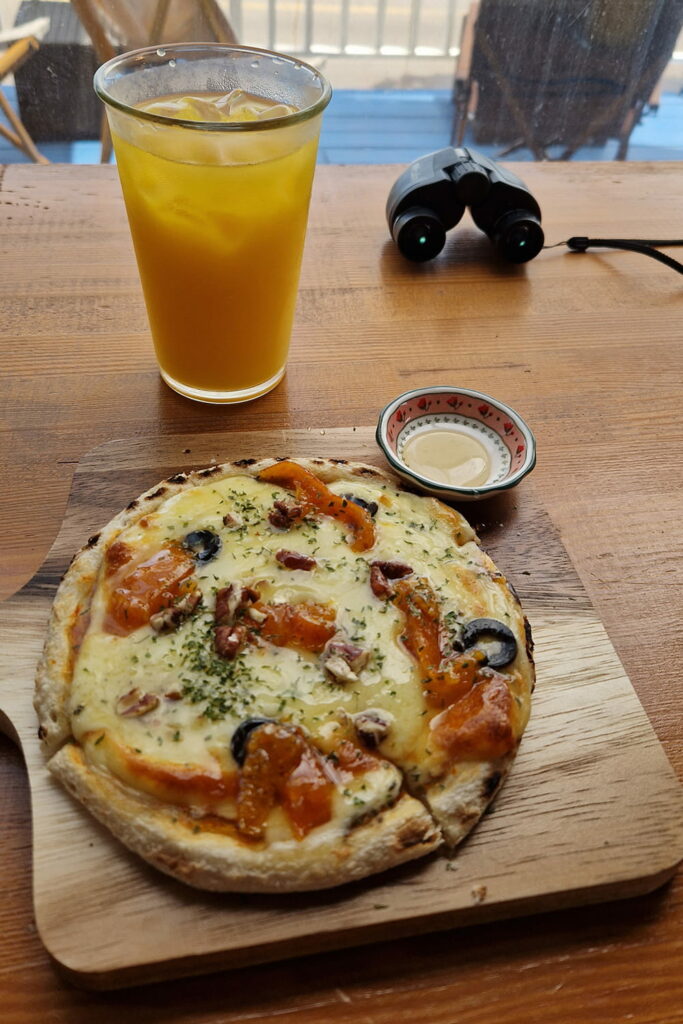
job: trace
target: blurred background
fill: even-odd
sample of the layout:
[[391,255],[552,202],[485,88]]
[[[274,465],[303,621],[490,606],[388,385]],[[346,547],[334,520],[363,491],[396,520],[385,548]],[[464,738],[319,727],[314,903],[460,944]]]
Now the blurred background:
[[319,160],[331,163],[403,163],[449,144],[469,143],[489,155],[517,160],[678,160],[683,158],[683,0],[302,0],[0,0],[0,163],[43,162],[95,163],[112,159],[99,102],[91,89],[94,69],[112,55],[142,46],[192,40],[234,41],[296,55],[322,69],[336,92],[324,118]]

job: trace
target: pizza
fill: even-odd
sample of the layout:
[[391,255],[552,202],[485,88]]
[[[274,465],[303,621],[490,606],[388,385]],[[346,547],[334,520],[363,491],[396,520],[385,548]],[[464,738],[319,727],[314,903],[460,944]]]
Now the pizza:
[[404,489],[396,478],[371,466],[338,460],[249,459],[173,476],[134,500],[75,556],[56,594],[36,682],[35,703],[48,770],[129,848],[162,871],[203,890],[282,892],[333,887],[456,845],[468,834],[498,790],[512,763],[528,718],[534,679],[531,633],[513,588],[479,546],[474,532],[460,514],[437,500]]

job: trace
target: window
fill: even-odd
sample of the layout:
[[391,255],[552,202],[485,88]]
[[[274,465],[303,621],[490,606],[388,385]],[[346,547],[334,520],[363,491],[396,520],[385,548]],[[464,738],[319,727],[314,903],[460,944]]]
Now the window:
[[299,55],[324,71],[336,92],[325,116],[319,159],[332,163],[405,162],[451,143],[471,144],[490,156],[514,159],[679,159],[683,158],[683,0],[323,0],[22,0],[0,0],[0,163],[36,159],[30,143],[48,160],[96,163],[100,158],[101,110],[91,86],[94,69],[107,56],[144,45],[189,39],[229,39]]

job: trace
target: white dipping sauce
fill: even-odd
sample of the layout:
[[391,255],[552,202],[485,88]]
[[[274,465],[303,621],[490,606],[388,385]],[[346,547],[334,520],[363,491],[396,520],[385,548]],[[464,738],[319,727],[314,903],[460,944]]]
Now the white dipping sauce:
[[488,451],[480,441],[468,434],[452,430],[442,430],[436,429],[419,433],[406,442],[402,455],[404,461],[409,468],[435,482],[457,486],[474,487],[485,484],[490,477],[491,461]]

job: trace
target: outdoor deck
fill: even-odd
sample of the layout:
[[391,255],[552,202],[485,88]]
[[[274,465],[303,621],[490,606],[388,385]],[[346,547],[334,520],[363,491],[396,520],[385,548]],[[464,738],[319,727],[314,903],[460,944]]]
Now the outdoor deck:
[[[420,90],[337,90],[324,117],[319,156],[320,162],[338,164],[407,163],[424,154],[449,144],[453,114],[450,90]],[[658,110],[645,116],[632,133],[628,160],[683,160],[683,95],[663,93]],[[37,142],[38,148],[52,162],[77,163],[95,163],[99,161],[99,142],[94,140],[74,142]],[[604,147],[585,147],[578,151],[575,160],[612,160],[616,151],[617,141],[609,141]],[[0,137],[0,163],[27,162],[28,158]],[[519,149],[506,159],[512,160],[532,160],[530,151]],[[499,147],[482,147],[487,155],[495,156]],[[10,101],[16,102],[14,91],[4,87]]]

